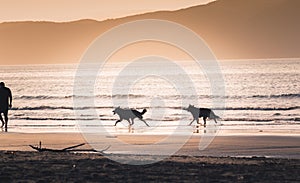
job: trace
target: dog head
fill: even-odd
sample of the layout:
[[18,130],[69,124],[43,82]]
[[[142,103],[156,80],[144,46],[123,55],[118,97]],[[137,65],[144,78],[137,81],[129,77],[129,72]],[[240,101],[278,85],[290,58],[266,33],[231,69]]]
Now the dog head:
[[194,105],[188,104],[190,105],[186,108],[183,108],[183,110],[190,111],[194,108],[195,108]]
[[114,108],[116,109],[112,111],[114,115],[120,111],[120,106],[116,108]]

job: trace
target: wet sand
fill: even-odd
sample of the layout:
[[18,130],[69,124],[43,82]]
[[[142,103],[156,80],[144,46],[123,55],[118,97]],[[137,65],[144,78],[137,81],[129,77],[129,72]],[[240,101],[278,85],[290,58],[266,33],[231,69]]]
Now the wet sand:
[[[199,142],[201,139],[201,135],[193,135],[189,140],[175,155],[198,156],[210,156],[225,157],[229,156],[233,157],[240,156],[246,157],[251,156],[260,156],[282,158],[287,158],[300,159],[300,136],[289,136],[261,135],[245,136],[241,135],[233,136],[216,136],[208,147],[203,150],[199,150]],[[0,150],[21,151],[34,151],[28,145],[33,145],[37,146],[41,140],[43,148],[44,147],[57,149],[83,143],[87,143],[87,144],[81,148],[91,148],[84,138],[80,133],[0,133]],[[142,145],[155,143],[163,140],[166,136],[158,135],[119,135],[115,139],[125,143]],[[119,147],[112,147],[107,151],[111,153],[123,153],[125,154],[130,151],[121,146]],[[182,138],[178,136],[172,139],[172,143],[159,146],[159,150],[163,148],[167,148],[171,146],[178,145]],[[111,140],[111,137],[96,140],[101,144],[103,142],[103,149],[109,145],[113,145],[106,141]],[[152,154],[160,154],[160,151],[156,152]]]
[[[248,182],[300,182],[300,177],[299,173],[300,167],[300,136],[279,136],[267,135],[245,136],[217,136],[205,150],[200,151],[198,147],[200,136],[195,135],[173,156],[153,164],[139,166],[122,164],[115,162],[100,154],[64,153],[42,152],[44,153],[35,152],[28,145],[37,145],[41,140],[43,147],[58,149],[86,142],[84,138],[78,133],[0,133],[0,137],[1,141],[0,150],[1,159],[0,164],[0,180],[4,182],[18,181],[55,182],[83,182],[122,181],[130,182],[153,181],[157,182],[170,181],[176,181],[227,182],[245,181]],[[136,144],[147,144],[159,141],[165,137],[158,135],[154,136],[144,135],[123,135],[116,138],[127,143]],[[125,162],[131,159],[136,159],[148,161],[155,160],[158,156],[123,154],[114,155]],[[88,144],[79,148],[87,149],[91,148]],[[109,154],[113,151],[109,149],[105,152]],[[174,144],[178,143],[175,137]]]

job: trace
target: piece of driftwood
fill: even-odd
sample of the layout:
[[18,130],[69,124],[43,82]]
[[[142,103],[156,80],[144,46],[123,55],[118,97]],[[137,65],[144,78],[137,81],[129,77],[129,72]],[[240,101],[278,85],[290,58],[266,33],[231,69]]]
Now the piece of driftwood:
[[42,148],[42,144],[40,140],[39,146],[28,145],[31,147],[31,148],[39,152],[98,152],[104,154],[106,153],[104,152],[110,148],[110,146],[108,146],[108,147],[104,149],[99,151],[92,149],[75,149],[75,148],[85,145],[85,143],[80,144],[68,147],[61,149]]

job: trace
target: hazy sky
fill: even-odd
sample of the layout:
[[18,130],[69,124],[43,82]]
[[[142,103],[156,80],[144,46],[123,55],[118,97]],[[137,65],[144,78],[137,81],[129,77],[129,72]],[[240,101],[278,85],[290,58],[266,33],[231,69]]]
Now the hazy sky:
[[114,18],[137,14],[161,10],[173,10],[207,3],[214,0],[0,0],[0,22],[17,21],[31,20],[36,21],[57,21],[61,22],[82,19],[91,19],[102,20],[110,18]]

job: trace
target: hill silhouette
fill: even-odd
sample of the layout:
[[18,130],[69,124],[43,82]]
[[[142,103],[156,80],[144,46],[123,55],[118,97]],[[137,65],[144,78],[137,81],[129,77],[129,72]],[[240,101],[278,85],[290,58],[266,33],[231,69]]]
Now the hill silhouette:
[[175,11],[163,11],[143,14],[116,19],[112,19],[99,22],[94,20],[82,20],[71,22],[60,23],[50,22],[6,22],[0,24],[0,64],[17,64],[40,63],[71,63],[78,62],[80,58],[88,46],[97,36],[115,26],[130,21],[144,19],[160,19],[173,21],[181,24],[193,30],[203,38],[214,52],[218,59],[252,59],[275,58],[300,58],[300,10],[300,1],[296,0],[220,0],[206,5],[201,5]]

